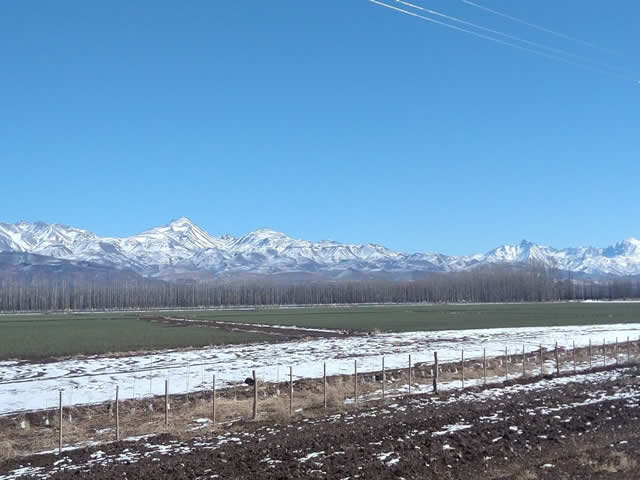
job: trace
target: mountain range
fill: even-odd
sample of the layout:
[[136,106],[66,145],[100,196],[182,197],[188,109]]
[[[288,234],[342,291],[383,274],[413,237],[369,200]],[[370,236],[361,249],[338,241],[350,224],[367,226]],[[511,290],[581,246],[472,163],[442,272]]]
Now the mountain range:
[[[83,265],[134,272],[142,276],[167,280],[176,279],[211,279],[224,277],[261,275],[316,276],[326,278],[367,278],[381,276],[405,279],[428,272],[457,272],[488,265],[518,265],[534,263],[557,269],[591,276],[608,275],[640,275],[640,239],[630,238],[607,248],[585,247],[557,249],[525,241],[517,245],[502,245],[486,253],[466,256],[452,256],[436,253],[400,253],[376,244],[349,245],[333,241],[315,242],[290,238],[285,234],[269,229],[259,229],[242,236],[213,236],[183,216],[164,225],[126,238],[101,237],[89,231],[63,225],[22,221],[14,224],[0,223],[0,252],[25,258],[25,254],[36,255],[39,264],[71,262],[76,269]],[[13,262],[0,263],[0,270],[4,265]]]

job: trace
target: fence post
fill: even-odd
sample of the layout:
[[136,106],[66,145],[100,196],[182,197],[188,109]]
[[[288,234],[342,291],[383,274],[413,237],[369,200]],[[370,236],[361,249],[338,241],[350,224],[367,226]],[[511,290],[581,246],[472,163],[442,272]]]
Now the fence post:
[[63,393],[61,389],[59,392],[59,434],[58,443],[59,455],[62,455],[62,438],[63,434],[62,433],[63,419],[62,398]]
[[505,367],[505,378],[508,382],[509,375],[508,368],[508,347],[505,347],[505,357],[504,361]]
[[555,345],[555,356],[556,370],[556,374],[559,375],[560,373],[559,359],[558,348],[558,344],[556,340]]
[[169,409],[169,402],[168,383],[168,379],[165,379],[165,427],[168,427]]
[[204,365],[201,365],[201,378],[202,388],[201,397],[201,401],[203,404],[206,403],[206,393],[205,382],[204,369]]
[[630,365],[630,344],[629,337],[627,337],[627,364]]
[[186,397],[187,403],[189,402],[189,398],[190,380],[190,365],[191,364],[187,363],[187,367],[186,386]]
[[289,406],[290,416],[294,415],[293,414],[293,380],[292,367],[289,367]]
[[439,370],[438,363],[438,353],[434,351],[434,370],[433,385],[434,393],[438,394],[438,374]]
[[383,355],[382,360],[382,396],[383,402],[385,399],[385,389],[386,379],[385,362],[385,358]]
[[573,358],[573,366],[574,376],[577,372],[576,355],[575,339],[573,342],[573,352],[572,350]]
[[115,406],[116,428],[116,441],[120,441],[120,433],[119,412],[119,386],[116,386]]
[[606,369],[606,339],[603,339],[603,364]]
[[216,375],[213,375],[212,382],[212,421],[213,429],[217,428],[216,427]]
[[589,342],[589,346],[588,350],[589,358],[589,365],[590,371],[592,368],[592,341],[590,337]]
[[541,343],[539,348],[540,362],[540,369],[542,377],[545,373],[544,368],[544,358],[542,345]]
[[357,360],[354,360],[354,403],[357,407],[358,399],[358,389],[357,368]]
[[256,371],[254,370],[252,371],[253,379],[254,394],[253,397],[253,412],[252,416],[254,420],[257,419],[257,413],[258,391],[258,381],[256,375]]
[[408,366],[409,380],[409,384],[408,389],[409,395],[411,394],[412,384],[412,367],[411,354],[409,354],[409,358],[408,359],[409,363]]
[[327,388],[326,367],[326,362],[324,362],[323,367],[323,407],[326,411],[327,407]]
[[619,365],[619,350],[618,339],[616,336],[615,347],[616,365],[617,368]]
[[526,377],[526,358],[525,349],[525,345],[523,342],[522,357],[522,374],[523,378]]
[[466,388],[465,387],[465,373],[464,368],[465,370],[464,354],[464,350],[462,350],[461,353],[461,375],[462,389]]
[[487,373],[486,354],[486,348],[484,348],[483,351],[483,385],[486,385],[487,381]]

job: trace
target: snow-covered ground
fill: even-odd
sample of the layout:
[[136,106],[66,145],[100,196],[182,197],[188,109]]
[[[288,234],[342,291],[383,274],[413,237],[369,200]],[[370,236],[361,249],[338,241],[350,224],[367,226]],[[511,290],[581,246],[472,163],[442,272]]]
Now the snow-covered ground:
[[[593,340],[594,366],[600,357],[603,339],[609,346],[617,339],[623,343],[628,337],[637,342],[640,337],[640,323],[609,325],[470,330],[394,333],[365,337],[345,337],[316,339],[303,342],[220,346],[187,351],[162,351],[154,354],[113,358],[96,357],[39,364],[15,362],[0,362],[0,414],[57,407],[59,391],[63,391],[64,406],[103,402],[114,398],[116,384],[120,387],[120,398],[125,399],[164,394],[164,381],[168,378],[170,394],[178,394],[210,388],[214,373],[220,388],[242,381],[255,369],[260,381],[285,381],[288,377],[288,367],[292,365],[295,378],[321,378],[323,371],[323,362],[327,363],[327,375],[352,374],[355,360],[361,373],[381,370],[382,355],[387,369],[406,367],[411,353],[413,362],[433,363],[433,351],[438,352],[440,362],[459,361],[461,349],[465,351],[465,360],[480,359],[485,348],[488,356],[503,355],[506,346],[511,354],[521,355],[523,343],[527,352],[535,352],[540,344],[551,350],[557,340],[559,347],[586,346]],[[514,375],[521,373],[515,368]]]
[[[51,464],[46,466],[24,466],[0,475],[0,480],[15,480],[27,477],[46,479],[61,471],[74,471],[80,474],[95,466],[108,466],[121,463],[134,464],[148,457],[157,462],[164,456],[187,454],[196,450],[217,450],[226,444],[240,445],[245,442],[265,441],[283,434],[294,428],[298,430],[303,427],[295,425],[280,426],[264,426],[253,432],[228,432],[209,437],[196,438],[193,442],[174,440],[158,444],[152,436],[127,438],[126,441],[145,440],[134,449],[127,448],[117,453],[107,454],[101,450],[95,451],[86,460],[75,463],[68,454],[71,450],[83,448],[88,444],[66,447],[61,457],[51,460]],[[625,369],[542,380],[532,384],[505,386],[474,392],[461,392],[444,400],[434,398],[413,400],[411,410],[428,409],[432,410],[434,406],[459,402],[479,403],[494,399],[507,398],[517,393],[537,392],[555,388],[571,383],[587,385],[616,380],[625,375]],[[576,407],[624,399],[624,408],[637,409],[640,405],[640,393],[631,385],[613,391],[599,390],[587,392],[587,399],[577,403],[560,404],[553,407],[542,406],[526,407],[522,412],[532,416],[553,417],[559,422],[571,421]],[[480,422],[468,423],[463,421],[455,424],[447,425],[440,431],[418,430],[407,431],[405,438],[398,438],[395,442],[403,442],[408,438],[426,435],[451,438],[468,429],[482,429],[483,425],[504,422],[512,422],[509,431],[517,435],[523,434],[523,430],[518,426],[519,420],[501,411],[490,416],[480,417]],[[379,406],[357,413],[338,413],[318,419],[303,419],[304,423],[311,426],[323,423],[353,423],[364,416],[378,416],[391,415],[395,412],[408,410],[407,404],[394,403],[387,405]],[[296,451],[299,462],[320,461],[330,455],[339,455],[345,452],[305,451]],[[397,450],[376,454],[376,458],[390,467],[402,459]],[[259,460],[268,466],[281,461],[267,457]],[[509,441],[500,436],[492,439],[492,443]],[[211,471],[205,471],[202,478],[218,478],[207,474]],[[454,448],[447,443],[442,447],[446,450]],[[590,431],[590,423],[586,423],[585,430]],[[547,440],[547,436],[538,436],[539,440]],[[544,465],[540,468],[553,468],[553,465]],[[56,453],[53,450],[39,453]],[[381,441],[370,445],[382,445]]]

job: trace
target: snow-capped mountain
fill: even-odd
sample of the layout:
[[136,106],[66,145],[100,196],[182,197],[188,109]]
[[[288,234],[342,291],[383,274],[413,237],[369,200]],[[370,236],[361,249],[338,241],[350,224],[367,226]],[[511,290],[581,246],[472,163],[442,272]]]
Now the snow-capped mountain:
[[240,237],[211,235],[183,216],[169,223],[127,238],[100,237],[88,231],[57,224],[20,222],[15,224],[0,223],[0,252],[21,252],[74,261],[82,261],[122,269],[129,269],[148,277],[167,278],[199,278],[225,274],[246,273],[255,274],[314,273],[335,277],[364,273],[454,272],[492,264],[511,265],[533,263],[564,270],[593,275],[640,275],[640,240],[631,238],[608,248],[587,247],[556,249],[524,241],[518,245],[504,245],[484,254],[465,256],[450,256],[434,253],[400,253],[375,244],[352,245],[329,241],[314,242],[290,238],[285,234],[268,229],[259,229]]

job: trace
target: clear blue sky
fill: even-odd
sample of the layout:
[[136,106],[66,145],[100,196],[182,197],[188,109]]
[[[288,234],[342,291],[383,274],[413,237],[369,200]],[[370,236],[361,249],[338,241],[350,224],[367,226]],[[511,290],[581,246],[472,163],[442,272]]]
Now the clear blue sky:
[[[241,234],[264,225],[300,238],[379,243],[398,250],[467,254],[526,239],[559,247],[586,244],[603,246],[630,236],[640,236],[640,86],[628,80],[543,58],[424,22],[360,0],[137,1],[94,2],[65,0],[58,2],[6,2],[0,15],[0,155],[2,182],[0,221],[41,220],[87,228],[103,235],[129,235],[184,214],[214,234]],[[640,1],[624,0],[608,3],[592,0],[535,1],[477,0],[482,4],[617,51],[614,56],[512,23],[454,0],[421,0],[422,5],[580,55],[584,55],[640,78],[638,18]]]

